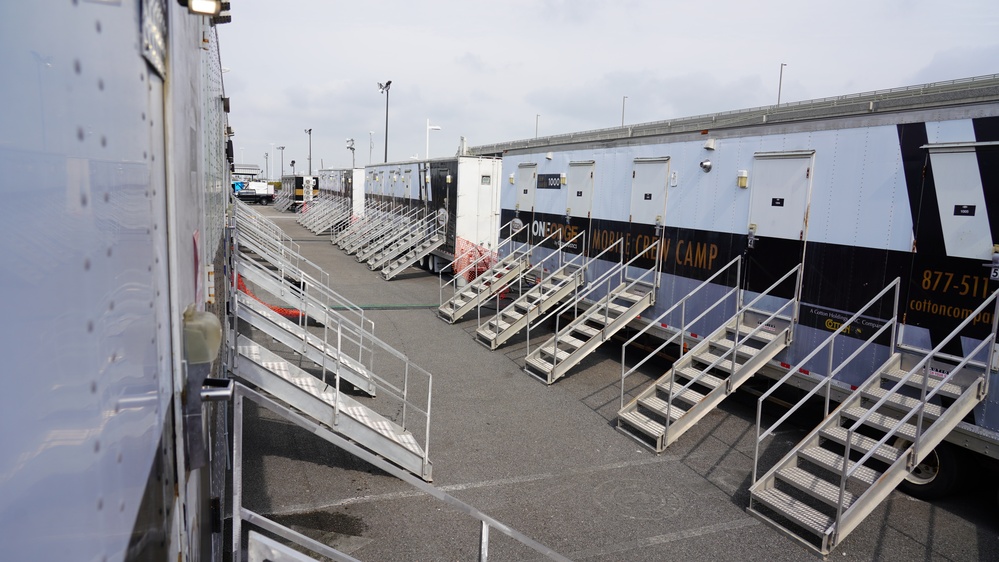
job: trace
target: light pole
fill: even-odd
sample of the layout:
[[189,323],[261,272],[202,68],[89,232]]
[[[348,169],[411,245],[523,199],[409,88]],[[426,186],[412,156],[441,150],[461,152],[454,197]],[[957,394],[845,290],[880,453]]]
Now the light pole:
[[781,63],[780,66],[779,84],[778,91],[777,105],[780,105],[781,92],[782,86],[782,80],[783,68],[788,65],[785,63]]
[[[270,143],[270,149],[269,154],[272,155],[275,150],[275,143]],[[273,178],[269,176],[269,171],[268,173],[268,181],[272,180]]]
[[292,176],[296,175],[295,168],[296,161],[295,160],[291,160],[290,164],[292,168],[293,172]]
[[265,160],[265,178],[269,179],[269,155],[266,151],[264,154]]
[[372,162],[373,145],[373,137],[374,131],[369,131],[369,157],[368,162],[369,166]]
[[536,129],[535,138],[538,138],[538,132],[539,126],[540,114],[537,114],[536,117]]
[[281,175],[283,178],[284,172],[283,165],[283,153],[286,147],[284,146],[280,146],[276,147],[281,153]]
[[387,163],[389,120],[389,92],[392,81],[390,80],[383,84],[379,82],[378,85],[380,93],[384,93],[386,97],[385,126],[385,139],[384,143],[385,147],[384,156],[384,162]]
[[428,117],[427,121],[426,136],[426,157],[429,161],[429,138],[431,130],[437,130],[437,131],[441,130],[441,127],[436,125],[431,125]]
[[353,138],[347,138],[346,141],[347,150],[348,148],[351,152],[352,156],[352,169],[356,168],[355,167],[355,142]]
[[312,146],[311,139],[312,129],[310,128],[303,131],[308,134],[309,138],[309,142],[308,165],[308,171],[309,169],[308,175],[311,176],[312,174],[311,164],[312,152]]
[[622,127],[624,126],[625,118],[625,109],[626,101],[628,98],[628,96],[623,96],[622,103],[621,125]]

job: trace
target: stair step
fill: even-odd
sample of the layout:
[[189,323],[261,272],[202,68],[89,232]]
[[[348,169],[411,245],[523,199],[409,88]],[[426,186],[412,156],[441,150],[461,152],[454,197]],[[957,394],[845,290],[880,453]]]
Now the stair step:
[[[958,385],[951,383],[945,383],[937,393],[937,396],[944,396],[955,399],[960,397],[963,393],[964,389]],[[900,369],[892,369],[881,374],[882,378],[897,384],[908,372]],[[908,381],[906,385],[921,389],[924,383],[925,375],[916,372]],[[927,388],[927,392],[940,382],[937,377],[931,376]]]
[[[760,329],[753,334],[752,339],[764,341],[773,341],[777,336],[777,334],[764,329]],[[738,327],[738,332],[741,338],[747,336],[756,328],[740,324]],[[727,326],[726,329],[729,333],[737,331],[733,326]]]
[[[896,425],[899,419],[876,412],[874,412],[867,420],[866,425],[873,427],[886,432]],[[859,406],[855,406],[841,411],[841,415],[852,420],[857,420],[867,413],[868,409]],[[916,431],[916,427],[911,423],[906,423],[897,430],[896,434],[907,438],[911,441],[915,441]]]
[[[829,450],[819,447],[808,447],[797,452],[798,456],[834,472],[841,475],[843,464],[843,457]],[[853,474],[851,478],[869,486],[874,484],[880,478],[881,473],[862,464]],[[851,461],[848,466],[848,470],[852,470],[856,463]]]
[[687,378],[688,380],[700,377],[697,384],[699,384],[713,389],[716,388],[724,383],[724,379],[719,378],[709,373],[701,374],[702,372],[693,367],[685,367],[678,370],[677,374]]
[[[730,355],[734,342],[730,340],[724,339],[710,342],[710,346],[717,349],[708,352],[720,355]],[[746,345],[740,345],[736,350],[736,355],[744,357],[754,357],[761,349]]]
[[590,326],[582,322],[581,322],[573,326],[573,330],[580,332],[580,333],[588,335],[591,339],[596,336],[601,332],[601,329]]
[[[837,507],[839,503],[839,486],[821,478],[801,468],[790,466],[777,472],[775,477],[803,492],[833,507]],[[855,496],[849,490],[844,490],[843,498],[844,502],[844,510],[854,503]]]
[[834,522],[834,518],[823,513],[779,490],[773,488],[753,495],[753,499],[760,502],[789,519],[819,536],[824,536]]
[[[556,348],[554,342],[550,344],[546,344],[539,349],[539,354],[543,354],[548,357],[554,356],[558,362],[562,362],[572,354],[570,352]],[[549,362],[554,366],[555,362]]]
[[657,438],[665,433],[666,429],[664,425],[634,410],[623,412],[618,414],[619,420],[624,421],[629,425],[637,429],[643,433],[653,438]]
[[[886,405],[893,404],[898,406],[905,411],[912,409],[919,405],[920,399],[893,393],[886,402]],[[924,405],[924,418],[935,419],[943,415],[945,408],[936,404],[928,403]],[[871,388],[864,391],[863,395],[876,401],[889,394],[889,389],[875,388]]]
[[574,348],[574,349],[578,349],[583,346],[586,342],[586,340],[582,340],[573,336],[569,334],[560,334],[557,338],[558,343],[570,346]]
[[543,358],[538,354],[533,354],[527,357],[525,361],[527,365],[532,367],[539,372],[550,373],[554,367],[553,363]]
[[[678,381],[673,383],[674,400],[679,399],[693,406],[699,403],[705,398],[705,395],[689,388],[681,392],[677,392],[686,384]],[[665,395],[669,397],[670,387],[669,380],[663,380],[656,384],[656,388]]]
[[[654,394],[639,400],[639,404],[658,413],[664,418],[669,417],[671,423],[679,419],[687,411],[676,406],[670,407],[670,404]],[[663,431],[666,431],[664,426]]]
[[630,291],[620,291],[611,296],[614,298],[620,299],[636,303],[647,296],[645,294],[629,292]]
[[[729,359],[722,359],[716,363],[714,362],[723,356],[716,354],[709,350],[700,352],[696,355],[692,355],[692,359],[702,363],[706,366],[711,365],[713,362],[715,364],[714,368],[724,370],[731,371],[732,367],[732,361]],[[736,362],[736,368],[742,365]]]
[[[877,449],[872,457],[892,465],[899,457],[902,452],[887,443]],[[820,435],[844,446],[847,441],[847,428],[839,426],[832,426],[820,430]],[[877,445],[878,440],[854,432],[852,440],[852,448],[865,454]]]

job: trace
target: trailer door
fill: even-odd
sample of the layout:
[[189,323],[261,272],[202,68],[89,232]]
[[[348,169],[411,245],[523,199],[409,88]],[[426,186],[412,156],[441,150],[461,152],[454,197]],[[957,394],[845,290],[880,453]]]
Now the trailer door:
[[567,178],[567,191],[566,216],[587,219],[591,217],[595,161],[583,161],[581,162],[571,162]]
[[756,153],[750,182],[751,198],[749,224],[750,240],[760,237],[805,241],[807,232],[807,219],[811,180],[811,173],[814,151],[798,151],[775,153]]
[[930,159],[945,247],[947,256],[992,261],[993,243],[990,223],[986,209],[984,192],[976,147],[977,143],[953,143],[928,146]]
[[633,165],[630,216],[631,223],[649,224],[659,226],[663,226],[667,201],[667,180],[669,172],[669,157],[635,159]]
[[515,185],[517,190],[516,211],[521,211],[533,214],[537,176],[537,165],[534,163],[520,163],[518,168]]

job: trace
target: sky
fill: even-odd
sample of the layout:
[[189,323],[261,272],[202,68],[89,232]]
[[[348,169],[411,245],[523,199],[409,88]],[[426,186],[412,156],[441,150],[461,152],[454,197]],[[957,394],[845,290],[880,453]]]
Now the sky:
[[441,129],[429,131],[430,157],[454,156],[463,136],[470,146],[619,126],[633,124],[770,105],[785,103],[999,73],[999,3],[994,0],[838,0],[834,2],[721,0],[693,2],[658,0],[505,0],[497,3],[468,0],[289,0],[282,2],[233,0],[230,23],[218,26],[225,92],[232,102],[230,115],[236,163],[257,164],[275,178],[279,176],[283,151],[284,171],[307,172],[311,127],[312,170],[352,166],[346,139],[355,138],[355,162],[358,167],[385,161],[386,98],[377,85],[391,79],[388,103],[388,162],[427,157],[427,122]]

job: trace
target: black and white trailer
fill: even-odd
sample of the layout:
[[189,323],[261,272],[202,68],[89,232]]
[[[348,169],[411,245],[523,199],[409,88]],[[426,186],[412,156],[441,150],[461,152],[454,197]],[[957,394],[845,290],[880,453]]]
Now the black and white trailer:
[[[554,321],[557,333],[539,343],[530,338],[525,370],[549,383],[574,370],[583,356],[618,331],[626,337],[622,356],[620,430],[660,453],[744,381],[766,382],[758,408],[764,408],[771,393],[792,386],[826,401],[826,420],[775,465],[754,467],[750,510],[825,554],[836,545],[899,483],[928,496],[946,492],[961,468],[954,446],[999,459],[999,397],[988,389],[997,385],[996,306],[999,272],[999,79],[998,75],[476,147],[471,153],[503,157],[502,219],[527,225],[520,237],[528,244],[566,253],[554,240],[581,240],[571,251],[585,258],[586,288],[539,321]],[[672,349],[679,358],[661,378],[650,380],[624,351],[650,342],[655,352]],[[760,422],[757,445],[765,448],[779,425]],[[802,403],[775,413],[783,420]]]

